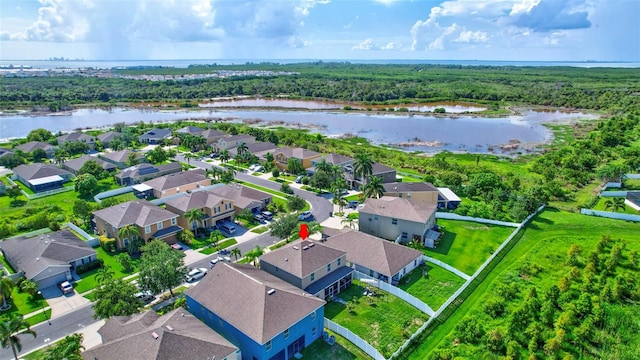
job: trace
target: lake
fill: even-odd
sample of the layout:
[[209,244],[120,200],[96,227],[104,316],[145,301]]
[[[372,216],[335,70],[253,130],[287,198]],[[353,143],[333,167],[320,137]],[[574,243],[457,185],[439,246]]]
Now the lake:
[[526,111],[520,115],[497,118],[487,118],[469,115],[462,115],[438,117],[418,114],[390,114],[319,111],[253,110],[249,109],[227,110],[215,109],[188,111],[176,110],[168,111],[115,108],[110,110],[96,109],[82,109],[63,114],[34,116],[20,115],[5,115],[0,117],[0,138],[25,137],[32,129],[45,128],[53,132],[73,130],[79,128],[93,128],[108,127],[119,122],[130,124],[141,121],[157,123],[180,120],[230,119],[234,121],[251,123],[257,126],[290,126],[304,128],[333,137],[352,135],[366,138],[375,144],[384,144],[410,151],[438,152],[443,150],[479,153],[496,153],[511,154],[529,151],[538,145],[551,140],[552,134],[542,123],[560,123],[596,117],[585,113],[571,113],[559,111]]

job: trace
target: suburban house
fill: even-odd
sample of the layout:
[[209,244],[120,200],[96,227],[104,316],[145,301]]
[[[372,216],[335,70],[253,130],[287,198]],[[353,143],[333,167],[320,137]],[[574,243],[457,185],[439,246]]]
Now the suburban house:
[[284,147],[275,149],[273,153],[276,166],[281,170],[286,170],[287,168],[289,158],[294,158],[299,159],[301,163],[303,168],[306,169],[312,167],[312,161],[321,157],[322,154],[314,151],[302,148],[295,148]]
[[181,134],[200,135],[200,134],[204,129],[199,127],[191,126],[186,126],[177,130],[176,129],[176,133]]
[[393,182],[384,184],[384,196],[398,197],[408,199],[414,202],[419,202],[427,204],[438,205],[439,192],[437,188],[430,183],[426,182]]
[[[255,155],[260,160],[264,161],[264,155],[268,152],[272,153],[277,147],[276,145],[270,142],[254,142],[256,143],[247,144],[247,151],[251,154]],[[235,148],[229,149],[229,154],[233,159],[237,154],[237,147]]]
[[229,263],[224,262],[217,265],[197,284],[186,291],[186,301],[189,311],[240,349],[244,360],[288,360],[295,356],[321,336],[324,325],[324,301],[262,270],[250,265]]
[[72,142],[70,143],[80,142],[88,145],[90,150],[95,150],[95,145],[96,137],[80,132],[75,132],[60,136],[56,138],[59,146],[60,146],[66,142]]
[[[171,199],[165,202],[165,208],[179,216],[178,223],[182,228],[194,230],[200,227],[208,228],[214,226],[219,221],[232,221],[235,211],[233,201],[222,197],[212,192],[204,190],[190,193],[183,196]],[[204,217],[200,222],[196,221],[190,222],[183,214],[193,209],[199,209],[204,213]]]
[[21,237],[5,239],[0,243],[0,247],[6,259],[17,272],[22,272],[26,278],[38,283],[40,290],[72,279],[72,272],[77,266],[90,263],[97,259],[97,254],[95,250],[68,230],[62,230],[29,238]]
[[461,204],[461,200],[451,189],[444,187],[437,188],[439,192],[438,199],[438,208],[455,209]]
[[165,175],[180,172],[182,171],[182,165],[178,162],[174,162],[167,164],[158,166],[146,163],[136,165],[121,170],[121,172],[115,175],[116,182],[120,185],[127,186],[136,184]]
[[62,164],[62,168],[66,169],[73,174],[77,176],[79,171],[86,162],[92,160],[97,162],[101,166],[103,170],[110,172],[115,172],[116,168],[116,165],[105,161],[97,157],[92,156],[88,155],[82,155],[84,156],[66,161]]
[[118,169],[123,169],[128,167],[127,162],[129,158],[130,154],[134,154],[137,164],[146,163],[148,162],[145,156],[141,153],[128,150],[123,150],[101,154],[97,155],[102,159],[107,162],[114,164]]
[[331,248],[309,240],[293,242],[278,249],[265,254],[260,257],[260,268],[265,271],[309,293],[322,299],[328,300],[350,286],[352,282],[352,269],[348,266],[345,252],[337,249]]
[[117,138],[123,134],[119,132],[110,131],[97,135],[97,140],[99,140],[103,145],[106,148],[110,147],[110,143]]
[[237,184],[228,184],[228,185],[215,188],[208,190],[224,198],[232,200],[235,208],[236,214],[240,214],[243,210],[248,209],[255,213],[267,207],[267,205],[271,203],[272,199],[272,195],[258,190]]
[[54,165],[38,163],[26,165],[20,165],[14,168],[12,179],[17,180],[21,182],[35,192],[46,191],[61,188],[63,187],[63,183],[70,181],[73,176],[71,173]]
[[156,128],[146,132],[138,137],[139,142],[145,144],[160,144],[166,139],[170,139],[172,135],[171,129],[162,129]]
[[207,141],[207,145],[210,145],[214,143],[217,143],[218,139],[227,135],[226,133],[217,130],[209,129],[201,132],[199,135],[203,136],[206,140]]
[[55,150],[55,147],[47,143],[38,141],[32,141],[25,143],[14,148],[22,151],[27,154],[33,153],[32,152],[37,149],[41,149],[44,150],[48,158],[52,157]]
[[625,204],[636,210],[636,211],[640,211],[640,191],[628,191],[627,194],[625,201]]
[[201,169],[195,169],[193,170],[180,172],[162,176],[151,180],[146,181],[142,184],[149,186],[153,191],[153,196],[158,199],[184,192],[189,192],[204,186],[211,185],[211,180],[205,175],[205,171]]
[[[395,169],[379,163],[375,162],[372,167],[372,172],[371,176],[379,177],[382,181],[382,183],[391,183],[396,182],[396,171]],[[353,172],[353,168],[351,166],[345,173],[345,178],[347,182],[351,188],[358,188],[364,184],[363,180],[355,176]]]
[[238,348],[184,309],[180,308],[163,315],[159,315],[153,311],[149,311],[129,316],[117,316],[107,319],[105,323],[98,331],[102,339],[102,344],[84,351],[81,356],[87,360],[113,360],[130,359],[145,360],[168,359],[190,359],[241,360],[242,356]]
[[358,231],[350,230],[328,237],[323,243],[323,245],[345,252],[348,265],[354,268],[355,270],[377,279],[394,284],[404,276],[422,263],[422,252],[415,250],[403,245],[392,242]]
[[178,224],[178,215],[164,209],[145,200],[135,200],[126,202],[93,212],[93,219],[95,232],[117,240],[117,248],[121,249],[127,247],[129,243],[129,238],[120,238],[118,233],[121,228],[130,225],[135,225],[138,230],[138,238],[142,239],[145,243],[152,239],[160,239],[169,244],[174,244],[177,240],[177,235],[182,229]]
[[427,237],[427,233],[436,226],[436,205],[414,202],[404,198],[384,196],[378,199],[370,198],[366,199],[364,203],[359,209],[359,231],[396,242],[405,243],[416,240],[424,244]]
[[311,167],[307,169],[307,174],[311,175],[315,173],[317,164],[322,162],[322,160],[329,164],[333,166],[339,166],[345,171],[351,170],[355,159],[348,156],[334,153],[329,154],[315,159],[311,161]]
[[256,141],[255,137],[247,134],[239,134],[237,135],[233,135],[222,137],[217,140],[217,144],[216,146],[219,151],[228,150],[232,148],[236,148],[243,143],[248,145]]

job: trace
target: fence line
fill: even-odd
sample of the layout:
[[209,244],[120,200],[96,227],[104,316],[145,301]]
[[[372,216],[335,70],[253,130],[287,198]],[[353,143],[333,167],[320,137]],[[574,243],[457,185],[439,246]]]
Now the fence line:
[[345,338],[351,342],[370,356],[375,360],[387,360],[380,352],[357,335],[346,328],[324,317],[324,327],[340,335]]
[[67,226],[74,231],[80,235],[85,238],[85,242],[89,245],[93,247],[98,246],[99,244],[98,238],[89,234],[79,227],[74,224],[70,222],[69,222],[65,224]]
[[580,212],[584,215],[596,216],[614,219],[632,221],[636,222],[640,222],[640,215],[634,215],[630,214],[618,213],[606,211],[600,211],[582,208]]
[[437,259],[432,258],[425,255],[423,255],[422,260],[423,258],[423,261],[432,263],[441,267],[457,275],[465,280],[469,280],[471,276],[468,275],[454,267],[451,266]]
[[606,190],[608,188],[620,188],[622,187],[622,183],[618,182],[608,182],[603,186],[603,190]]
[[602,191],[600,194],[600,196],[605,197],[626,197],[627,195],[627,191]]
[[100,203],[103,199],[123,194],[134,191],[132,186],[126,186],[126,187],[110,190],[99,193],[94,196],[94,200],[98,203]]
[[511,227],[517,227],[521,224],[510,222],[506,222],[495,220],[465,216],[458,215],[458,214],[442,212],[436,212],[436,218],[440,219],[459,220],[490,224]]
[[385,291],[399,298],[423,312],[431,317],[435,314],[434,310],[425,303],[419,299],[401,289],[386,282],[376,279],[358,271],[354,271],[355,277],[356,279]]
[[640,174],[626,174],[623,176],[627,179],[640,179]]

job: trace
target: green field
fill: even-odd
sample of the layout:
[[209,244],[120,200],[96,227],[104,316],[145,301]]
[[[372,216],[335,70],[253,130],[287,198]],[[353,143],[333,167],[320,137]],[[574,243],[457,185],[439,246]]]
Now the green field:
[[464,280],[458,276],[434,264],[427,263],[426,267],[427,271],[427,276],[423,275],[424,266],[420,266],[402,278],[398,286],[401,289],[421,300],[428,305],[435,311],[464,283]]
[[[548,209],[534,219],[524,232],[519,242],[445,323],[436,328],[408,358],[413,359],[426,359],[437,348],[463,358],[498,358],[482,345],[466,345],[454,346],[454,327],[466,316],[476,317],[487,330],[504,327],[507,317],[491,318],[483,312],[485,303],[494,296],[497,288],[504,285],[517,288],[521,299],[533,284],[541,290],[557,283],[560,278],[567,270],[566,262],[567,251],[572,244],[576,244],[580,247],[582,256],[586,257],[603,235],[609,235],[614,239],[625,239],[629,250],[640,250],[640,245],[637,241],[640,230],[640,224],[616,220],[587,216]],[[603,339],[614,342],[610,347],[610,353],[599,354],[608,358],[634,358],[614,355],[623,353],[628,348],[631,354],[640,348],[640,337],[633,331],[616,334],[614,326],[611,334],[600,333]],[[608,309],[613,313],[625,312],[637,324],[640,318],[637,311],[627,312],[635,305],[631,304],[619,304]],[[537,270],[535,275],[519,276],[525,267],[529,268],[535,263]],[[514,304],[510,304],[508,309],[512,310]],[[593,355],[584,358],[594,358]]]
[[464,221],[450,220],[439,219],[437,224],[444,227],[445,232],[438,247],[434,249],[424,249],[423,251],[426,255],[442,261],[471,276],[515,229],[515,228]]
[[[604,197],[600,197],[598,201],[594,207],[592,208],[593,210],[606,211],[612,211],[612,209],[606,209],[606,206],[605,202],[606,202],[608,198]],[[640,215],[640,211],[638,211],[634,209],[627,205],[626,204],[625,209],[620,209],[615,212],[621,213],[637,215]]]

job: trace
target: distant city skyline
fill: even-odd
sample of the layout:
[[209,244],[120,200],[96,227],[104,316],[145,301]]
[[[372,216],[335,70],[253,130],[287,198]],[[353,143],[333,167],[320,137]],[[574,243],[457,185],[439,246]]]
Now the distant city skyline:
[[0,5],[0,60],[26,59],[43,60],[54,58],[97,60],[253,59],[438,60],[555,61],[640,62],[640,1],[632,0],[269,0],[1,0]]

